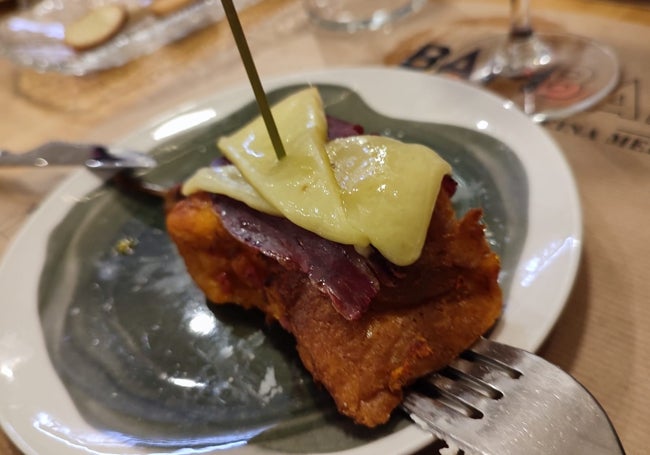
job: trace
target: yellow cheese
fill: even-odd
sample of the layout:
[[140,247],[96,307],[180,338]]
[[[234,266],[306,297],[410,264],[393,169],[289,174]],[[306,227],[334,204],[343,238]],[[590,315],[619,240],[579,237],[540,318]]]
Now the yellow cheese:
[[340,192],[332,171],[325,149],[327,134],[327,122],[320,96],[316,88],[308,88],[290,96],[274,106],[272,112],[285,148],[286,156],[278,161],[262,118],[258,117],[230,136],[222,137],[218,142],[219,149],[241,172],[245,178],[261,196],[292,222],[325,238],[336,242],[367,247],[369,239],[348,221],[343,209]]
[[310,88],[299,92],[275,105],[272,109],[287,155],[279,161],[260,117],[233,134],[218,141],[218,146],[234,165],[201,169],[183,185],[183,194],[189,194],[200,190],[228,195],[262,212],[285,217],[300,226],[332,241],[353,245],[359,250],[365,250],[371,244],[387,259],[397,265],[409,265],[419,258],[425,241],[430,220],[444,175],[451,173],[451,166],[430,148],[417,144],[409,144],[381,136],[356,136],[327,141],[327,122],[320,97],[316,89]]
[[226,166],[199,168],[183,185],[182,192],[186,196],[199,191],[204,191],[217,194],[222,194],[244,203],[250,207],[256,210],[273,215],[280,216],[281,214],[276,208],[267,201],[246,181],[239,170],[233,165],[224,165]]
[[404,143],[390,138],[378,136],[356,136],[333,140],[327,144],[327,152],[332,163],[336,179],[341,189],[342,199],[348,220],[358,229],[368,235],[371,244],[388,260],[398,265],[407,265],[413,263],[420,256],[425,240],[431,216],[443,177],[451,172],[451,166],[430,149],[422,145]]

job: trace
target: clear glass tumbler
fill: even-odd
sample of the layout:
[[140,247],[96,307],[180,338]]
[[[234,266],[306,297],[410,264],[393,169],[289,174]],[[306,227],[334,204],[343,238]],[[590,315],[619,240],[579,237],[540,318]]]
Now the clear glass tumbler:
[[326,29],[353,32],[361,30],[375,30],[404,17],[418,10],[425,4],[427,0],[304,0],[304,6],[311,20],[318,25]]

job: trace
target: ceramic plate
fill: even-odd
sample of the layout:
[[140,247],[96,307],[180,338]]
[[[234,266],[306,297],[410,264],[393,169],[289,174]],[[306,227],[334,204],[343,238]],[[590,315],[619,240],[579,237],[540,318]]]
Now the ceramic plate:
[[[28,221],[7,252],[0,270],[0,415],[5,432],[28,454],[216,453],[249,454],[285,453],[410,454],[432,441],[432,437],[411,424],[399,410],[388,424],[374,431],[356,427],[337,414],[329,397],[312,382],[298,361],[290,337],[275,327],[265,325],[259,314],[225,306],[209,309],[202,294],[194,287],[164,230],[161,202],[123,193],[88,171],[80,170],[53,192]],[[499,341],[535,351],[554,324],[566,301],[576,273],[581,247],[581,210],[572,174],[560,150],[547,134],[508,103],[479,89],[450,80],[396,69],[369,68],[332,70],[284,78],[266,83],[271,102],[306,84],[318,85],[329,113],[364,126],[367,130],[429,145],[452,163],[459,188],[454,200],[458,213],[476,206],[483,206],[490,244],[502,256],[503,270],[500,279],[507,300],[503,317],[491,336]],[[142,126],[120,143],[156,154],[162,166],[143,177],[163,185],[172,185],[215,157],[214,140],[257,114],[248,86],[209,96]]]

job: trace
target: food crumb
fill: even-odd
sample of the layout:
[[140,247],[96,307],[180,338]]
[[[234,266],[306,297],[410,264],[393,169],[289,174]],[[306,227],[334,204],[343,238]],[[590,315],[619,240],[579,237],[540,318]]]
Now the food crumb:
[[272,367],[267,367],[266,373],[264,378],[261,382],[259,387],[258,394],[264,403],[267,404],[277,394],[282,392],[282,386],[278,384],[276,380],[274,368]]
[[138,243],[136,239],[130,237],[126,237],[119,240],[115,243],[114,249],[118,254],[123,255],[129,255],[133,254]]

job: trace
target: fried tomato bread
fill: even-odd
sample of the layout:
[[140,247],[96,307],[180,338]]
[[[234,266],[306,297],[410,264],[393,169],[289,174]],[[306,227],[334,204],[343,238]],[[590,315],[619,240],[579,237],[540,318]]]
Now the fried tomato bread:
[[[403,389],[421,376],[443,367],[493,325],[500,314],[502,298],[497,281],[499,261],[486,242],[480,209],[473,209],[458,221],[450,200],[450,191],[439,191],[421,258],[411,265],[399,268],[376,254],[351,259],[365,261],[378,288],[367,309],[354,317],[343,317],[309,267],[299,266],[281,254],[270,254],[259,246],[265,226],[257,227],[243,238],[228,220],[238,212],[252,209],[226,197],[200,192],[184,197],[176,194],[168,200],[166,221],[168,231],[185,262],[189,273],[211,302],[218,304],[232,303],[263,311],[269,321],[276,321],[295,337],[298,352],[304,365],[316,381],[324,386],[332,396],[340,412],[362,425],[373,427],[386,422],[403,397]],[[323,268],[344,278],[350,274],[335,262],[327,262]],[[257,213],[268,227],[287,220]],[[314,261],[329,260],[330,254],[319,246]],[[284,233],[288,229],[280,225],[275,231]],[[248,228],[257,222],[241,221]],[[354,254],[345,249],[342,256]]]

